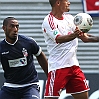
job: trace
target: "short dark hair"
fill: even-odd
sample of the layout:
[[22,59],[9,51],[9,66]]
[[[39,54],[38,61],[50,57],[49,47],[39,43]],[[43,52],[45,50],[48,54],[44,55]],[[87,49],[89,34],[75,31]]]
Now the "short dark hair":
[[9,20],[16,20],[16,18],[12,17],[8,17],[6,18],[5,18],[3,22],[3,26],[7,26]]
[[49,0],[49,2],[51,6],[52,7],[53,7],[57,0]]

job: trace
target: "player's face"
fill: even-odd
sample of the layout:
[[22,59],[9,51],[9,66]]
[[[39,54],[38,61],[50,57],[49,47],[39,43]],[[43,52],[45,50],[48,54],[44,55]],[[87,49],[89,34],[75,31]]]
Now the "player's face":
[[69,9],[70,3],[68,0],[60,0],[60,10],[64,13],[65,12],[69,12],[70,8]]
[[11,43],[14,43],[16,40],[18,35],[19,25],[17,20],[9,20],[7,26],[3,26],[5,27],[3,28],[5,32],[6,38],[7,41]]

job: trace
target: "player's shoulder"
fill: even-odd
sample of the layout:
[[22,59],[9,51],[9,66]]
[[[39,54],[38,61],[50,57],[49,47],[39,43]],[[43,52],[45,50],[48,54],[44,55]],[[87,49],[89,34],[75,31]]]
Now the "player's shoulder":
[[[3,49],[3,45],[5,45],[5,41],[6,40],[2,40],[1,42],[0,40],[0,54],[2,50]],[[5,46],[5,47],[6,47],[7,46]]]
[[74,19],[74,16],[70,14],[65,13],[63,14],[65,18],[72,19]]
[[0,46],[6,42],[3,40],[1,41],[0,42]]
[[43,23],[47,23],[52,16],[51,12],[45,16],[43,22]]
[[22,35],[18,35],[19,40],[23,39],[26,40],[31,40],[31,38],[27,36]]
[[42,27],[44,28],[45,27],[50,28],[50,24],[49,23],[53,22],[53,15],[51,13],[50,11],[50,13],[46,15],[42,23]]
[[31,37],[30,37],[22,35],[18,35],[19,40],[23,40],[25,43],[25,41],[28,42],[37,42]]
[[44,20],[48,19],[48,18],[50,15],[50,13],[48,13],[44,18]]

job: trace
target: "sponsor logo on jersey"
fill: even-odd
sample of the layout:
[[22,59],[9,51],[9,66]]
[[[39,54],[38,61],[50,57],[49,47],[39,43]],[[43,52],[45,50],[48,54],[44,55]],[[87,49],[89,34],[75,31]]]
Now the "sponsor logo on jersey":
[[26,57],[21,58],[12,60],[8,60],[10,68],[11,67],[16,67],[23,66],[27,65],[27,61]]

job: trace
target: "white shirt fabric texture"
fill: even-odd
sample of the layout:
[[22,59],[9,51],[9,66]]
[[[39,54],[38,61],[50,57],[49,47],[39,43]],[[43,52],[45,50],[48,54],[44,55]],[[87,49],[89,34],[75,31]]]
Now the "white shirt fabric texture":
[[74,31],[76,27],[73,22],[74,17],[73,16],[69,14],[65,14],[64,12],[63,17],[64,18],[59,19],[55,18],[52,13],[49,13],[44,19],[43,23],[42,24],[42,29],[45,40],[45,42],[47,45],[47,49],[49,54],[48,61],[48,72],[52,71],[53,70],[59,69],[61,68],[70,67],[74,65],[79,66],[78,60],[76,54],[77,49],[78,45],[78,38],[76,38],[73,40],[68,42],[62,43],[61,44],[56,42],[56,40],[55,40],[57,36],[62,35],[68,35]]

